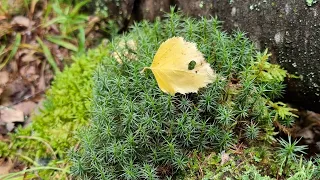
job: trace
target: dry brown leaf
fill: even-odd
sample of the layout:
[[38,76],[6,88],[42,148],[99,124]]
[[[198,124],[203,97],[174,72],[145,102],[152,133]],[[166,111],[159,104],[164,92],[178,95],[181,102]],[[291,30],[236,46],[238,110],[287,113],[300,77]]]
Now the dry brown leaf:
[[5,85],[9,80],[9,73],[7,71],[3,71],[1,72],[0,73],[0,85]]
[[2,15],[0,15],[0,21],[6,19],[6,16]]
[[24,122],[24,115],[22,111],[9,108],[4,107],[0,107],[1,108],[0,111],[0,121],[3,122],[9,123],[16,122]]
[[10,171],[14,166],[13,162],[9,159],[9,160],[6,161],[5,159],[1,159],[0,162],[0,175],[4,175],[9,173]]
[[27,116],[31,114],[37,106],[37,104],[32,101],[25,101],[13,106],[13,109],[18,110],[23,112],[25,116]]
[[31,62],[37,60],[37,59],[38,58],[33,55],[37,52],[33,50],[29,50],[29,52],[22,56],[21,60],[23,61],[21,62]]
[[7,85],[5,89],[5,90],[4,94],[5,92],[7,96],[10,96],[14,94],[22,91],[26,91],[27,88],[23,82],[21,78],[18,78],[16,79],[12,82]]
[[39,75],[37,74],[35,66],[27,66],[29,65],[22,67],[20,70],[20,75],[26,79],[30,82],[37,80],[39,77]]
[[28,54],[26,55],[25,55],[21,58],[22,62],[31,62],[37,59],[32,55],[34,54]]
[[16,25],[21,26],[26,28],[29,27],[30,23],[31,25],[31,21],[27,18],[23,16],[16,16],[16,18],[15,16],[11,22],[12,25]]
[[85,30],[85,34],[88,35],[88,32],[89,34],[92,30],[95,24],[100,21],[100,18],[96,16],[92,16],[90,17],[89,18],[89,23],[88,21],[87,26]]

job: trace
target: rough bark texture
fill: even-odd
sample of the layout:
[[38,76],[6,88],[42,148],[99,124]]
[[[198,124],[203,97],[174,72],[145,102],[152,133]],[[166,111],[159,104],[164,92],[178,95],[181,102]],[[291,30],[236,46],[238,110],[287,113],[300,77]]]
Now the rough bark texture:
[[193,16],[204,15],[202,16],[215,15],[221,20],[224,21],[223,28],[229,31],[239,28],[241,30],[247,32],[250,39],[253,40],[258,48],[269,48],[273,55],[273,62],[280,64],[291,73],[302,76],[302,80],[292,79],[287,82],[288,86],[285,98],[289,101],[300,104],[310,109],[320,112],[320,59],[320,3],[315,4],[311,7],[307,6],[305,1],[281,0],[283,1],[257,0],[235,0],[232,2],[224,0],[197,0],[190,3],[183,0],[178,0],[179,6],[185,14]]
[[[181,9],[183,13],[192,16],[217,16],[220,20],[224,21],[223,28],[229,32],[238,29],[248,33],[248,37],[255,42],[256,46],[261,49],[267,48],[272,52],[273,56],[272,62],[280,64],[292,74],[303,76],[302,80],[292,79],[287,82],[288,86],[285,98],[289,101],[293,102],[315,111],[320,111],[320,38],[320,2],[308,7],[305,0],[214,0],[194,0],[190,1],[184,0],[136,0],[131,4],[135,7],[132,12],[134,21],[144,19],[154,20],[156,16],[162,15],[163,10],[168,12],[170,5],[175,5]],[[131,0],[123,0],[129,2]]]
[[156,16],[161,16],[170,9],[171,1],[172,0],[140,0],[140,2],[138,5],[139,8],[138,11],[139,16],[138,19],[143,19],[154,20]]
[[94,14],[98,14],[103,17],[108,17],[108,20],[114,21],[117,28],[121,30],[127,28],[127,24],[129,23],[132,18],[132,15],[136,12],[134,9],[136,1],[137,0],[94,0],[92,1],[87,6],[87,11],[90,13]]

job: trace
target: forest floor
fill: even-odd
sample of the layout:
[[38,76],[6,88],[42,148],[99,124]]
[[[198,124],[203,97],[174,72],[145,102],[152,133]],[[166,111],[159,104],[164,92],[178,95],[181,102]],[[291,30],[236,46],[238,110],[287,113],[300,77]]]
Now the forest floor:
[[[0,141],[6,142],[11,140],[8,134],[14,132],[18,126],[27,126],[31,121],[30,117],[31,113],[36,113],[45,97],[46,90],[50,88],[51,83],[55,75],[63,71],[64,67],[70,65],[73,61],[73,56],[84,54],[87,48],[95,47],[105,35],[100,30],[99,17],[91,15],[85,15],[81,13],[80,9],[87,1],[76,5],[57,3],[59,1],[41,1],[33,0],[29,1],[19,0],[0,0]],[[13,162],[6,158],[0,157],[0,175],[25,169],[25,165],[18,162]],[[310,111],[303,111],[303,119],[299,122],[320,122],[320,115]],[[299,127],[302,129],[306,127],[315,127],[308,124],[304,124],[305,127]],[[304,133],[310,133],[309,129],[305,129]],[[240,150],[243,146],[234,148]],[[225,159],[229,158],[225,153]],[[306,134],[301,134],[302,137]]]
[[[62,4],[57,1],[46,1],[0,0],[0,141],[4,142],[9,141],[8,133],[15,131],[16,127],[28,125],[31,121],[30,116],[32,112],[36,113],[42,102],[45,97],[46,90],[50,88],[50,85],[56,74],[60,73],[64,68],[73,62],[72,56],[84,53],[86,49],[94,46],[98,43],[96,39],[101,39],[102,35],[99,31],[97,24],[99,17],[85,15],[80,12],[81,7],[87,2],[77,4],[76,6],[66,3]],[[18,170],[24,169],[23,165],[14,163],[4,158],[0,158],[0,175],[12,172],[13,167]]]

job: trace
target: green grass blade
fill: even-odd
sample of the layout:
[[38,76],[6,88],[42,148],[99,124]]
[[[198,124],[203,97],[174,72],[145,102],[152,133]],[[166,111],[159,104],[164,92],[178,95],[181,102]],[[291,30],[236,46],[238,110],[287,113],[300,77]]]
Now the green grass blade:
[[5,45],[1,45],[3,46],[0,46],[0,56],[4,53]]
[[81,54],[85,53],[85,31],[83,27],[81,27],[80,29],[79,27],[78,40],[78,45],[79,43],[78,48],[78,53]]
[[63,40],[61,38],[57,38],[52,36],[48,36],[46,37],[47,39],[48,40],[58,45],[66,48],[73,51],[77,52],[78,50],[78,48],[74,45],[73,44]]
[[83,6],[89,2],[91,1],[89,0],[85,0],[87,1],[83,1],[79,3],[77,3],[75,7],[74,7],[70,13],[71,16],[73,16],[77,15],[82,6]]
[[11,173],[6,175],[2,175],[1,174],[0,179],[5,180],[10,180],[16,176],[22,175],[28,172],[31,172],[41,170],[54,170],[61,171],[65,173],[70,173],[69,170],[55,167],[42,166],[40,167],[36,167],[28,169],[14,173]]
[[2,58],[3,60],[2,55],[5,54],[6,50],[5,52],[5,47],[7,46],[3,45],[1,46],[0,47],[0,62],[2,62]]
[[49,63],[52,67],[55,73],[56,74],[60,73],[60,71],[49,49],[43,42],[39,37],[36,37],[36,38],[38,42],[42,48],[45,56],[47,59]]
[[67,21],[67,18],[65,16],[61,16],[56,18],[55,18],[44,24],[43,27],[47,27],[53,24],[58,23],[63,23]]
[[64,15],[62,10],[60,6],[60,2],[59,1],[55,1],[55,2],[52,6],[53,9],[55,13],[56,13],[61,16],[62,15]]
[[21,35],[19,32],[16,37],[15,41],[12,47],[11,51],[9,55],[4,62],[0,64],[0,70],[13,58],[17,51],[19,47],[21,40]]

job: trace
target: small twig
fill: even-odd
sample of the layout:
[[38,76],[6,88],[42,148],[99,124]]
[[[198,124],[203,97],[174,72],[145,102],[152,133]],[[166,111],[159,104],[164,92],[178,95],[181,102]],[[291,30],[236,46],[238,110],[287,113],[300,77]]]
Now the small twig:
[[2,106],[8,108],[9,108],[22,102],[34,97],[39,94],[45,91],[46,90],[42,90],[37,92],[32,95],[27,96],[20,100],[16,102],[6,106]]
[[283,132],[287,135],[291,136],[292,129],[290,128],[288,128],[282,125],[277,121],[274,121],[274,125],[279,128],[279,130]]

